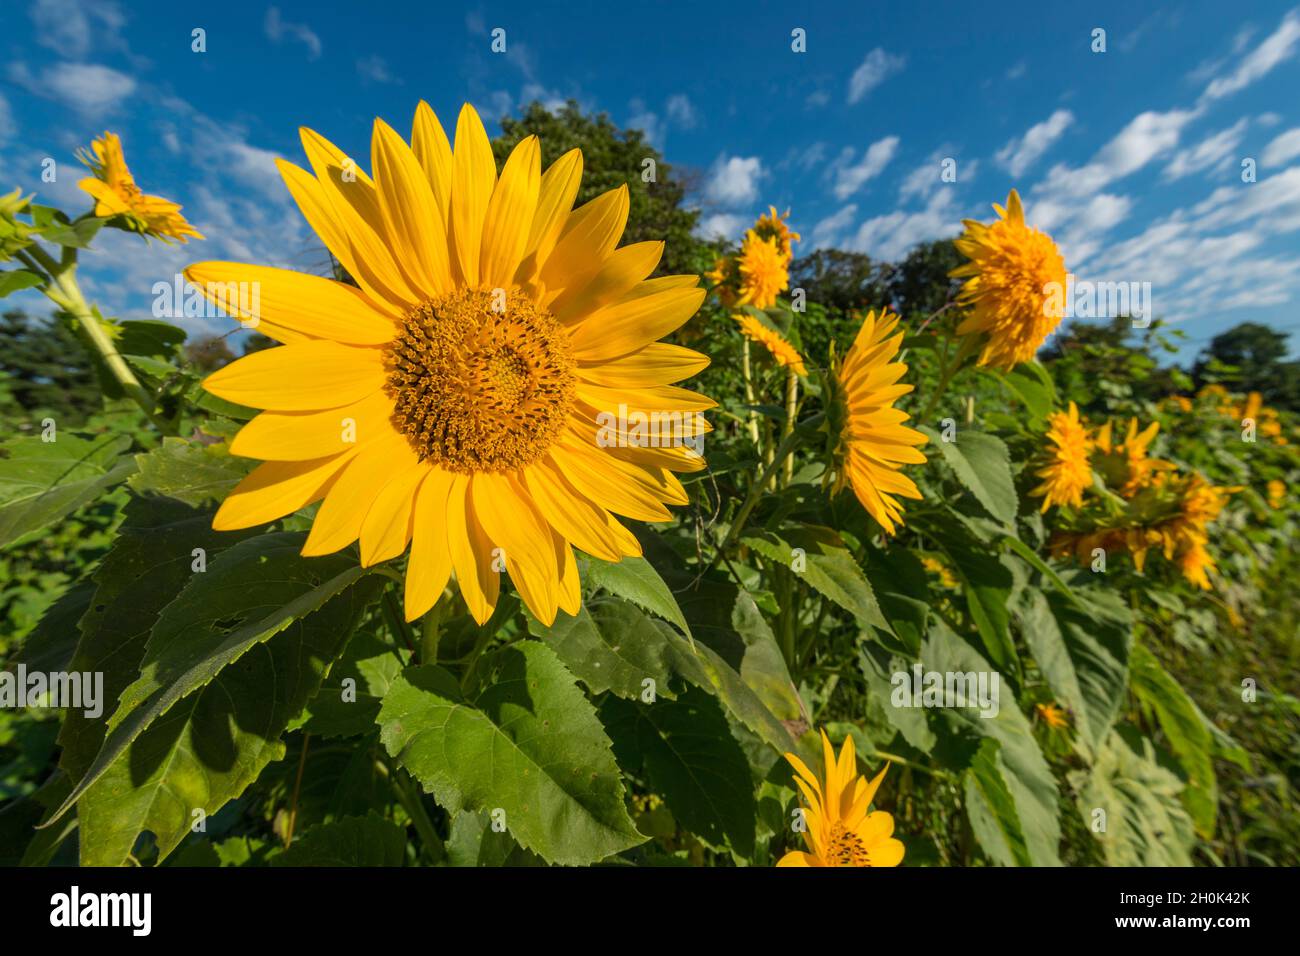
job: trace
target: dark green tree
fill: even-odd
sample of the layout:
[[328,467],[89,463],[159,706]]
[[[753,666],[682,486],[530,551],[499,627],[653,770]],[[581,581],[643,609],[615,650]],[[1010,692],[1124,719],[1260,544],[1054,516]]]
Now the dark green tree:
[[834,249],[820,249],[793,261],[790,270],[791,288],[804,288],[809,302],[823,305],[829,312],[839,313],[876,308],[889,304],[889,290],[886,282],[889,266],[875,261],[865,254]]
[[1300,411],[1300,384],[1297,380],[1300,363],[1286,361],[1288,335],[1260,323],[1244,322],[1214,337],[1193,365],[1192,375],[1198,387],[1206,382],[1220,381],[1239,391],[1259,391],[1267,403]]
[[101,408],[102,400],[90,354],[70,328],[56,318],[37,319],[18,309],[11,309],[0,316],[0,373],[5,383],[3,402],[11,406],[6,416],[12,426],[16,419],[24,419],[37,412],[50,414],[63,425],[79,425]]
[[889,296],[901,315],[908,318],[918,318],[932,314],[954,299],[960,286],[960,280],[951,278],[949,273],[967,260],[956,249],[951,238],[917,244],[900,263],[896,265],[888,279]]

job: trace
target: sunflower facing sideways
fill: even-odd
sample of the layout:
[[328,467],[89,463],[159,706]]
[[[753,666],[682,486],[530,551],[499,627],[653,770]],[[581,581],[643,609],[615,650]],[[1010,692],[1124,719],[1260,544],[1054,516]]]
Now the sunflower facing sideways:
[[825,777],[822,781],[795,754],[787,753],[786,758],[795,770],[795,782],[804,799],[803,820],[806,828],[803,835],[809,851],[791,850],[777,862],[777,867],[894,867],[903,860],[905,846],[893,836],[894,822],[890,813],[868,810],[888,768],[884,768],[870,781],[857,773],[855,749],[852,737],[846,739],[837,758],[827,735],[822,731]]
[[1048,420],[1049,426],[1046,436],[1051,446],[1045,466],[1034,473],[1044,481],[1029,494],[1044,497],[1041,509],[1044,513],[1053,505],[1070,505],[1077,508],[1082,506],[1082,494],[1092,483],[1092,472],[1089,462],[1092,443],[1085,424],[1080,420],[1076,404],[1071,401],[1066,412],[1058,411],[1051,414]]
[[93,140],[91,148],[78,151],[78,158],[94,174],[78,182],[78,187],[96,200],[94,214],[99,217],[120,219],[134,232],[168,241],[175,240],[185,244],[189,237],[205,239],[181,214],[181,206],[162,197],[147,195],[140,190],[126,164],[119,136],[106,131],[101,138]]
[[704,355],[657,340],[689,320],[705,296],[695,275],[647,279],[661,259],[663,242],[641,242],[617,248],[630,208],[625,185],[572,210],[582,171],[581,150],[571,150],[542,173],[539,140],[530,136],[515,146],[498,177],[490,141],[476,112],[466,103],[459,115],[453,148],[431,108],[419,104],[410,146],[382,120],[375,120],[371,155],[373,178],[322,136],[304,128],[301,138],[313,172],[280,160],[280,172],[308,222],[357,285],[272,268],[223,262],[196,263],[185,276],[213,299],[230,282],[256,283],[261,296],[256,328],[283,345],[243,357],[205,379],[204,388],[220,397],[263,410],[234,437],[231,452],[265,461],[232,491],[213,520],[219,531],[260,525],[320,501],[303,554],[327,555],[360,540],[360,558],[367,567],[410,551],[405,578],[405,614],[410,621],[432,608],[453,574],[473,619],[486,622],[499,598],[498,557],[530,612],[549,625],[559,609],[576,614],[582,598],[573,547],[610,562],[642,552],[636,538],[615,516],[662,522],[688,497],[674,473],[701,470],[705,464],[686,442],[651,448],[607,415],[668,413],[697,436],[708,428],[698,413],[715,403],[675,384],[708,366]]
[[913,390],[913,385],[897,383],[907,370],[907,364],[895,361],[904,333],[892,334],[898,322],[897,314],[868,312],[852,346],[840,364],[832,357],[832,401],[838,434],[833,437],[838,474],[836,492],[847,482],[864,508],[891,535],[902,521],[902,508],[896,497],[921,499],[922,495],[912,480],[901,473],[903,464],[924,464],[927,459],[916,447],[929,441],[926,435],[903,424],[911,416],[894,406],[894,401]]

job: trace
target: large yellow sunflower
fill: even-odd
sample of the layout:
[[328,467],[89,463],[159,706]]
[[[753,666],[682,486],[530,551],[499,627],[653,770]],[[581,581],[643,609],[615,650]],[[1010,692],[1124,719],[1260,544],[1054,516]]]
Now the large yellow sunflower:
[[789,209],[783,214],[778,213],[775,206],[769,206],[769,212],[759,217],[751,230],[761,239],[773,239],[782,260],[787,266],[793,257],[792,242],[801,241],[801,235],[791,230],[787,222],[790,215]]
[[93,140],[91,150],[79,150],[78,157],[95,175],[82,179],[77,185],[96,200],[94,214],[99,217],[122,217],[133,231],[167,240],[175,239],[185,244],[190,236],[200,239],[205,237],[192,227],[181,214],[181,206],[164,198],[144,194],[138,187],[125,161],[119,137],[112,132],[105,132],[102,138]]
[[916,448],[929,440],[924,434],[903,424],[911,416],[893,406],[894,401],[913,390],[913,385],[897,384],[908,368],[904,363],[894,361],[904,337],[902,331],[890,337],[899,319],[895,314],[871,312],[867,314],[852,346],[833,372],[836,408],[835,413],[839,418],[837,491],[847,481],[863,506],[889,535],[902,520],[902,508],[895,496],[916,499],[923,497],[911,479],[901,473],[902,464],[923,464],[928,459]]
[[258,283],[258,328],[284,345],[246,356],[208,377],[204,387],[220,397],[264,410],[232,442],[232,453],[266,460],[226,498],[213,523],[222,530],[259,525],[321,500],[303,554],[321,556],[358,541],[365,566],[396,557],[410,544],[405,593],[406,616],[412,620],[432,607],[453,573],[472,616],[483,623],[497,604],[501,564],[534,615],[545,622],[580,609],[579,579],[572,546],[611,562],[642,550],[615,515],[660,522],[688,497],[673,472],[699,470],[705,463],[685,442],[648,448],[639,416],[670,416],[677,438],[693,439],[709,429],[697,413],[715,403],[673,384],[702,370],[709,360],[696,352],[655,341],[688,320],[705,296],[695,275],[647,279],[661,258],[663,242],[642,242],[616,249],[628,215],[628,190],[619,186],[573,211],[583,160],[576,148],[541,172],[539,140],[532,136],[517,144],[498,177],[491,145],[477,113],[465,104],[457,123],[454,151],[431,108],[419,104],[410,145],[380,119],[372,137],[373,178],[325,138],[304,128],[301,138],[314,174],[281,160],[279,169],[305,217],[357,285],[271,268],[214,261],[190,266],[185,275],[215,298],[232,282]]
[[971,307],[971,313],[956,330],[961,335],[988,335],[979,357],[979,364],[1006,370],[1033,359],[1048,334],[1056,328],[1064,314],[1064,296],[1067,276],[1063,258],[1050,236],[1026,224],[1020,198],[1014,189],[1008,196],[1006,207],[993,205],[1001,218],[987,225],[974,220],[965,220],[965,231],[954,246],[971,261],[951,272],[953,277],[968,277],[959,294],[959,302]]
[[887,766],[869,782],[857,773],[855,750],[852,737],[847,737],[837,759],[830,741],[822,730],[825,778],[821,781],[799,757],[788,752],[785,757],[796,771],[795,782],[804,798],[805,841],[809,852],[791,850],[778,863],[778,867],[894,867],[903,860],[905,846],[893,836],[894,823],[891,815],[883,811],[869,811],[869,807],[887,771]]
[[1076,404],[1071,400],[1067,412],[1055,412],[1050,415],[1047,437],[1052,446],[1047,464],[1035,473],[1044,481],[1030,493],[1044,496],[1041,510],[1045,513],[1052,504],[1082,506],[1082,492],[1093,483],[1089,457],[1092,444],[1085,425],[1080,421]]

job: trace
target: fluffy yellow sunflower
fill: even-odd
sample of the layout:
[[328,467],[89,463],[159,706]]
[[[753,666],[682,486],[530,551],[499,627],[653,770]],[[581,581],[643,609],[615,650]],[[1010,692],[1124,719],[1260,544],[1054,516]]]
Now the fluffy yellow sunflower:
[[1081,508],[1083,491],[1092,484],[1092,474],[1089,459],[1092,444],[1085,425],[1080,421],[1076,404],[1071,401],[1066,412],[1057,411],[1050,415],[1047,437],[1052,446],[1047,465],[1035,473],[1044,481],[1030,493],[1045,496],[1041,509],[1045,513],[1051,505],[1070,505]]
[[792,242],[801,241],[801,235],[792,231],[789,227],[787,221],[790,215],[789,209],[783,214],[778,213],[775,206],[769,206],[769,212],[760,217],[753,226],[753,232],[761,239],[770,239],[774,240],[782,260],[787,266],[793,257]]
[[119,137],[111,132],[105,132],[101,138],[92,141],[91,149],[81,149],[77,156],[95,175],[81,179],[78,186],[96,200],[94,214],[99,217],[122,217],[131,230],[168,241],[173,239],[185,244],[190,236],[200,239],[206,238],[191,226],[181,214],[181,206],[163,198],[144,194],[138,187],[125,161]]
[[786,758],[795,770],[795,782],[803,797],[804,840],[809,852],[791,850],[778,863],[778,867],[894,867],[903,860],[904,845],[893,836],[894,822],[891,814],[879,810],[869,812],[869,807],[887,771],[888,765],[869,782],[857,773],[855,750],[852,737],[847,737],[837,759],[830,741],[822,730],[825,777],[821,781],[795,754],[787,753]]
[[326,555],[358,541],[365,566],[393,558],[410,546],[405,589],[405,615],[412,620],[432,607],[453,573],[471,615],[483,623],[497,604],[501,564],[533,615],[549,624],[560,608],[576,614],[581,601],[574,547],[610,562],[642,551],[635,537],[615,516],[661,522],[688,497],[673,472],[699,470],[705,463],[686,443],[649,446],[637,416],[672,416],[678,437],[696,438],[709,428],[698,413],[715,403],[674,384],[708,365],[704,355],[656,340],[686,322],[705,296],[695,275],[647,279],[661,258],[663,242],[643,242],[617,248],[630,207],[625,185],[572,210],[581,175],[582,153],[574,148],[542,173],[538,138],[520,141],[498,175],[489,139],[476,112],[467,103],[458,115],[454,151],[431,108],[419,104],[410,146],[381,119],[374,124],[371,177],[324,137],[303,129],[302,139],[313,173],[281,160],[279,169],[306,219],[358,286],[273,268],[213,261],[191,266],[185,275],[214,299],[232,282],[257,283],[260,305],[259,330],[285,344],[241,358],[204,380],[208,391],[261,410],[231,442],[234,454],[266,460],[226,498],[213,523],[220,530],[260,525],[320,500],[303,554]]
[[889,535],[894,533],[896,523],[902,524],[902,507],[895,496],[914,499],[922,497],[914,482],[900,471],[903,464],[923,464],[928,459],[916,448],[929,440],[924,434],[903,424],[911,416],[894,407],[894,401],[913,390],[913,385],[897,384],[907,370],[906,364],[894,361],[904,336],[902,332],[892,335],[899,317],[883,311],[878,318],[874,311],[868,312],[854,342],[841,363],[832,360],[833,409],[838,429],[836,454],[838,474],[835,488],[837,492],[847,481],[862,505]]
[[775,238],[761,238],[751,228],[743,241],[738,263],[739,279],[739,294],[737,303],[751,305],[759,309],[766,309],[776,304],[778,295],[788,287],[789,279],[786,261],[783,257]]
[[959,294],[959,303],[971,307],[971,313],[957,328],[958,335],[988,335],[978,360],[981,365],[1006,370],[1033,359],[1048,334],[1056,328],[1064,314],[1064,293],[1067,277],[1064,260],[1050,236],[1026,224],[1020,198],[1014,189],[1008,196],[1006,207],[993,205],[1001,218],[987,225],[971,219],[964,222],[965,230],[954,246],[971,261],[952,271],[951,276],[967,278]]
[[733,317],[746,337],[763,345],[772,355],[779,365],[791,369],[799,375],[806,376],[807,371],[802,357],[794,346],[776,331],[768,327],[751,314],[745,313],[736,313]]

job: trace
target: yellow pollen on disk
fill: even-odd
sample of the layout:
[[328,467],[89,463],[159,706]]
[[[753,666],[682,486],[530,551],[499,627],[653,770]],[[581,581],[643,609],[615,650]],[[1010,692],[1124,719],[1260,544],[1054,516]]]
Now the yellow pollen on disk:
[[556,439],[574,402],[574,361],[567,333],[553,317],[516,289],[509,292],[461,289],[425,303],[406,316],[401,333],[386,353],[387,391],[394,401],[393,422],[420,458],[459,473],[514,471],[537,460]]

